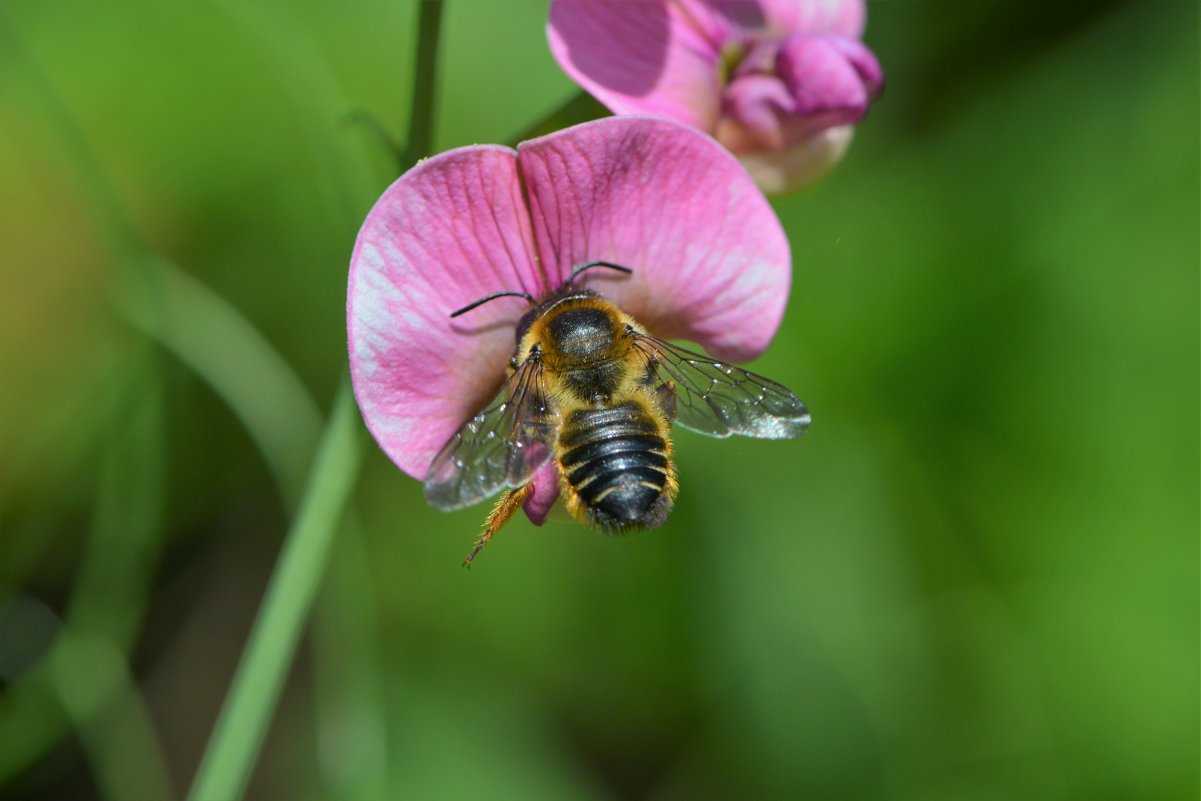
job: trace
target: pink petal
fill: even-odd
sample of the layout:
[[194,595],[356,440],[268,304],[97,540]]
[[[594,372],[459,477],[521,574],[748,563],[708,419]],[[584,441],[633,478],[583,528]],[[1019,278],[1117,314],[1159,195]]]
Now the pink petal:
[[497,300],[453,321],[448,314],[492,292],[515,289],[538,295],[549,287],[538,269],[514,151],[496,146],[475,146],[446,153],[420,163],[391,185],[372,209],[359,233],[351,263],[348,296],[349,357],[355,394],[365,422],[385,452],[403,471],[422,480],[434,455],[466,419],[483,407],[503,381],[505,366],[514,349],[514,319],[528,307],[520,298]]
[[741,153],[738,158],[759,186],[767,193],[776,194],[795,190],[813,183],[832,169],[842,158],[848,148],[855,128],[849,124],[826,129],[781,150],[760,150]]
[[736,154],[757,150],[773,150],[785,147],[785,121],[791,114],[794,100],[789,90],[779,78],[773,75],[749,74],[736,77],[726,89],[723,107],[725,113],[718,126],[716,135],[719,141]]
[[543,524],[548,515],[559,496],[559,468],[553,461],[548,463],[534,475],[530,482],[534,485],[533,493],[526,500],[523,507],[526,514],[533,524],[539,526]]
[[519,146],[519,162],[526,185],[538,248],[545,270],[565,277],[573,266],[592,260],[607,260],[633,268],[633,275],[623,276],[597,271],[587,274],[587,284],[605,294],[660,337],[692,339],[721,359],[740,360],[756,357],[775,335],[790,287],[789,244],[770,205],[739,163],[712,139],[676,122],[648,117],[618,117],[586,123]]
[[772,60],[774,75],[739,71],[724,92],[723,116],[717,128],[717,138],[733,152],[741,156],[752,151],[789,149],[826,129],[856,122],[865,114],[871,95],[878,91],[882,77],[878,64],[869,50],[859,42],[838,37],[794,34],[782,42]]
[[773,59],[774,75],[738,72],[725,91],[722,120],[718,123],[717,139],[737,155],[762,189],[770,193],[796,189],[821,177],[841,159],[851,138],[851,124],[862,119],[871,98],[879,94],[884,76],[873,54],[860,42],[839,36],[794,34],[783,41]]
[[745,31],[763,27],[765,23],[764,14],[755,0],[666,0],[680,15],[685,22],[701,34],[703,38],[719,49],[727,43],[743,40]]
[[865,27],[866,7],[863,0],[757,0],[772,29],[779,35],[794,33],[821,34],[827,33],[856,38],[861,36]]
[[788,88],[794,99],[793,113],[798,116],[822,118],[821,128],[858,121],[866,112],[869,101],[869,91],[855,64],[846,57],[850,53],[862,60],[869,58],[874,64],[874,58],[865,47],[852,48],[850,42],[833,37],[794,35],[783,43],[777,58],[777,73]]
[[849,65],[855,70],[871,98],[876,99],[882,94],[884,86],[884,76],[881,65],[872,51],[859,40],[840,36],[828,36],[825,40],[844,57]]
[[676,3],[663,0],[552,0],[547,30],[551,52],[569,76],[617,114],[643,113],[664,115],[705,130],[712,130],[717,118],[719,101],[718,59],[721,43],[708,38]]

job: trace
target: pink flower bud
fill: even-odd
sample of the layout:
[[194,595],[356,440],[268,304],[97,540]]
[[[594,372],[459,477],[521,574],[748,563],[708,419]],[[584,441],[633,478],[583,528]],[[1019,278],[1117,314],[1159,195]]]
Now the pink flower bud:
[[863,0],[630,0],[552,0],[548,33],[552,52],[569,75],[618,114],[653,113],[672,117],[710,133],[740,158],[762,187],[769,191],[786,191],[813,182],[838,162],[849,143],[853,129],[882,90],[883,74],[876,57],[859,40],[864,18]]

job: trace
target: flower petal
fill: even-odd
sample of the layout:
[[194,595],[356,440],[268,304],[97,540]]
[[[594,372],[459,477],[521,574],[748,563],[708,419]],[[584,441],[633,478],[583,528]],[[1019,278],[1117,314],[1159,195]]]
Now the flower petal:
[[785,147],[785,124],[794,104],[794,99],[785,84],[774,75],[749,74],[736,77],[726,89],[723,106],[725,113],[718,125],[716,138],[736,155],[762,149],[777,150]]
[[831,46],[838,50],[856,72],[863,83],[871,99],[876,99],[882,94],[884,86],[884,76],[882,68],[874,53],[864,44],[857,39],[838,36],[828,36],[827,39]]
[[719,109],[718,62],[721,42],[714,42],[692,22],[679,6],[666,0],[552,0],[547,30],[550,47],[558,63],[576,82],[617,114],[662,114],[707,131],[714,127]]
[[527,516],[534,525],[539,526],[543,524],[559,496],[559,466],[552,460],[537,472],[530,481],[534,486],[533,493],[526,499],[523,508]]
[[813,183],[832,169],[842,158],[849,146],[854,132],[854,126],[845,125],[826,129],[781,150],[768,150],[750,151],[739,154],[738,158],[763,191],[774,194],[796,190]]
[[798,34],[790,37],[782,44],[776,60],[776,72],[794,97],[794,115],[809,117],[824,117],[829,120],[823,127],[856,122],[866,113],[870,97],[877,92],[882,81],[882,72],[873,54],[860,42],[833,36],[807,36]]
[[756,150],[786,150],[811,139],[823,130],[858,122],[866,112],[870,97],[879,91],[882,74],[871,51],[857,41],[834,36],[813,36],[794,34],[783,41],[772,58],[774,75],[751,71],[736,74],[725,90],[722,118],[715,133],[719,141],[740,157]]
[[794,32],[812,34],[827,33],[856,38],[861,36],[865,27],[866,9],[864,0],[758,0],[755,4],[760,6],[772,29],[782,35]]
[[566,277],[573,266],[592,260],[608,260],[634,269],[629,277],[592,270],[585,280],[661,337],[692,339],[719,358],[733,361],[754,358],[768,345],[778,326],[787,299],[790,277],[789,244],[770,205],[739,163],[718,143],[686,126],[663,119],[631,116],[596,120],[519,146],[519,163],[526,185],[536,241],[544,270]]
[[449,313],[493,292],[511,290],[540,294],[549,287],[538,269],[514,151],[499,146],[477,146],[452,151],[420,163],[391,185],[372,209],[359,233],[350,267],[348,298],[349,359],[355,394],[365,422],[385,452],[404,472],[423,480],[432,458],[464,421],[481,408],[502,383],[506,362],[514,350],[514,317],[526,308],[520,299],[496,300],[460,319],[450,320]]

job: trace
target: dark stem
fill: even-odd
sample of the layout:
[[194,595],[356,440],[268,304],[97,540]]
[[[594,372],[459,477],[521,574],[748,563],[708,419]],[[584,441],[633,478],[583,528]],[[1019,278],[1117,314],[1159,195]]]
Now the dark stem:
[[512,140],[513,145],[531,139],[536,138],[573,125],[609,115],[608,109],[586,92],[579,92],[544,117],[528,127]]
[[376,116],[365,109],[353,109],[345,115],[341,122],[350,125],[361,126],[372,135],[378,144],[390,155],[401,161],[403,167],[404,155],[403,150]]
[[429,154],[432,148],[437,65],[442,12],[442,0],[420,0],[419,9],[416,56],[413,84],[413,92],[406,145],[401,157],[400,169],[404,171]]

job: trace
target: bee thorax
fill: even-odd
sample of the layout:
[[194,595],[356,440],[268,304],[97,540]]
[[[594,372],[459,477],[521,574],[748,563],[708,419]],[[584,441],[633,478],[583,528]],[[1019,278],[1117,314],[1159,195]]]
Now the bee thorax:
[[577,364],[586,364],[607,358],[612,352],[615,344],[615,334],[612,316],[596,308],[579,307],[566,310],[556,315],[548,321],[547,330],[552,346],[562,357],[566,366]]

